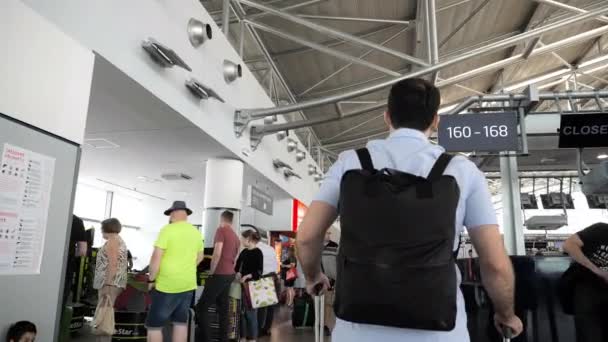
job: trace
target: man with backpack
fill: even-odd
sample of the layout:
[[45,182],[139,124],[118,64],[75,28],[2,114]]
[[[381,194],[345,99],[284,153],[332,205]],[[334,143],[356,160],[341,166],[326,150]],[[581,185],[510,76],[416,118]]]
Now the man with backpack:
[[514,274],[500,234],[494,209],[484,175],[472,162],[463,157],[451,157],[439,146],[432,144],[428,139],[438,127],[439,89],[423,79],[408,79],[395,84],[390,92],[385,120],[391,132],[388,139],[370,142],[365,149],[344,152],[328,172],[298,231],[297,243],[299,256],[307,281],[307,289],[311,294],[326,291],[331,284],[320,268],[324,234],[339,214],[341,227],[340,247],[338,253],[335,311],[337,318],[332,341],[343,342],[412,341],[420,342],[469,341],[464,300],[459,288],[460,274],[456,266],[454,253],[458,248],[458,237],[465,226],[479,256],[484,285],[494,305],[496,327],[502,330],[509,329],[515,336],[523,332],[522,322],[514,313]]

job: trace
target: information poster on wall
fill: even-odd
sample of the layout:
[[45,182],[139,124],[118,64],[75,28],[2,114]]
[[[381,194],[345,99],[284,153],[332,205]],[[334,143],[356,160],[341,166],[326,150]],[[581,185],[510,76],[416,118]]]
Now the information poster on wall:
[[0,163],[0,275],[10,275],[39,274],[47,225],[49,202],[56,159],[5,143],[3,148]]

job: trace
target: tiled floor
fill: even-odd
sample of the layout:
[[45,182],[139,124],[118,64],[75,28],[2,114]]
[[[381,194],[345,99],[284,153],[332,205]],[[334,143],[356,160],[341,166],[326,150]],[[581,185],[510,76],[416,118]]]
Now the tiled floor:
[[[312,328],[302,329],[294,329],[291,324],[290,316],[291,314],[289,309],[283,307],[275,317],[275,321],[271,332],[271,336],[260,338],[258,342],[314,342],[315,340]],[[77,336],[74,337],[71,342],[91,342],[95,341],[95,337],[92,335],[85,332]],[[325,342],[329,342],[332,340],[328,337],[325,337]]]

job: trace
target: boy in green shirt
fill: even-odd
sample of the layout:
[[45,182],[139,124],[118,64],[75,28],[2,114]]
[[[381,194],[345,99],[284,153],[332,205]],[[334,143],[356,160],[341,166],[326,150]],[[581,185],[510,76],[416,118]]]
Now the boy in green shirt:
[[203,258],[204,244],[202,235],[194,226],[187,222],[189,216],[192,212],[183,201],[175,201],[171,207],[164,214],[171,217],[170,223],[161,230],[154,246],[154,251],[151,259],[149,275],[151,286],[155,288],[151,293],[152,302],[146,324],[148,331],[148,341],[155,342],[162,342],[162,329],[168,321],[173,322],[173,333],[172,342],[187,342],[187,325],[189,308],[192,302],[195,290],[197,286],[196,277],[196,268]]

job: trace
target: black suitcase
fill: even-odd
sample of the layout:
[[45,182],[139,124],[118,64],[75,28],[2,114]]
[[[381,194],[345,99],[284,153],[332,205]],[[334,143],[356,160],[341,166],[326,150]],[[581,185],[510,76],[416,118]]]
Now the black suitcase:
[[315,310],[313,298],[309,294],[304,294],[301,296],[299,296],[294,299],[294,306],[292,314],[292,326],[296,328],[313,327],[315,323]]

